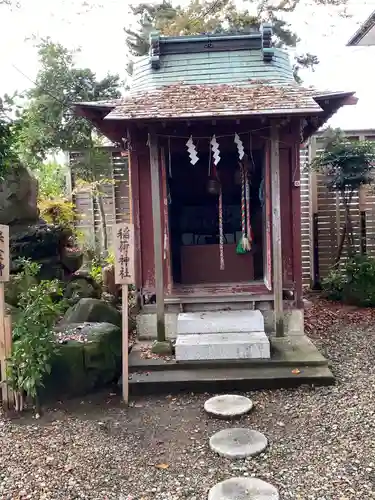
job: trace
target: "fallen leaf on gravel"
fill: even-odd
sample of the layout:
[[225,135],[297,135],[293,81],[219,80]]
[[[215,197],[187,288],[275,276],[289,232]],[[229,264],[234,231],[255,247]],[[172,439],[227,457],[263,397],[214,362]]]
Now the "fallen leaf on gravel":
[[164,470],[169,468],[169,464],[163,463],[159,463],[161,464],[156,464],[156,468]]

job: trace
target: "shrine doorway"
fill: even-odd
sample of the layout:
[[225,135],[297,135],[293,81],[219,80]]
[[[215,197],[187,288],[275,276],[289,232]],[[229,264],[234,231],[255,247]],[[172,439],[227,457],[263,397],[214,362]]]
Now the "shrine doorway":
[[[254,150],[247,158],[247,166],[249,173],[248,195],[243,198],[243,191],[246,186],[241,175],[237,149],[231,151],[222,151],[220,161],[215,169],[210,162],[209,153],[200,152],[199,160],[194,166],[190,163],[188,155],[176,153],[172,154],[169,160],[168,191],[172,280],[175,285],[189,285],[250,283],[256,281],[264,281],[264,269],[263,265],[264,215],[263,204],[264,154],[262,149]],[[243,223],[251,228],[252,239],[250,250],[243,253],[239,252],[239,245],[243,237]],[[243,203],[245,203],[250,216],[243,217]],[[222,194],[222,210],[220,210],[219,188],[221,184]],[[222,214],[222,243],[220,243],[220,214]]]

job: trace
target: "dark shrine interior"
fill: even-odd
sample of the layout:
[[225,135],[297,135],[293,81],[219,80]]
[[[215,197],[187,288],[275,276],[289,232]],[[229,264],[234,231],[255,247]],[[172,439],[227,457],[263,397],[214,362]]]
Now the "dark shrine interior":
[[[219,250],[219,196],[208,191],[209,176],[215,174],[215,170],[209,171],[209,152],[199,152],[199,160],[194,166],[190,162],[187,152],[173,154],[165,159],[168,175],[170,236],[172,276],[175,284],[203,282],[222,282],[263,280],[263,217],[262,187],[264,150],[253,150],[250,156],[250,216],[253,239],[251,252],[246,256],[236,255],[236,247],[241,238],[241,179],[237,148],[232,150],[220,152],[220,159],[216,172],[222,187],[223,207],[223,225],[226,272],[221,274],[218,263],[214,268],[211,255],[217,258]],[[211,275],[204,276],[204,267],[212,267]],[[247,268],[247,262],[252,262],[248,273],[240,271]],[[197,275],[197,267],[203,268]]]

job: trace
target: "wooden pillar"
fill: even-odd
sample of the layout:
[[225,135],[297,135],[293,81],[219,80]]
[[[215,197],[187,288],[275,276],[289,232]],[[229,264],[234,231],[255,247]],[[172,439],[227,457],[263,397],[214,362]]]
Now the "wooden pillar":
[[[319,252],[318,229],[318,179],[316,170],[311,170],[309,177],[309,205],[310,227],[310,285],[312,289],[318,289],[320,280],[319,263]],[[312,162],[315,159],[317,151],[317,143],[316,136],[312,136],[310,139],[308,149],[309,147],[308,160],[310,166]]]
[[282,250],[281,227],[281,213],[280,190],[280,165],[279,142],[279,128],[274,120],[271,125],[271,156],[270,160],[271,180],[272,221],[272,236],[273,276],[274,306],[275,328],[276,336],[280,337],[284,336],[283,294],[283,284],[282,280],[283,276],[282,267]]
[[292,194],[292,223],[293,259],[293,270],[294,292],[294,306],[300,309],[303,307],[302,294],[302,259],[301,236],[301,182],[300,159],[300,138],[298,134],[295,144],[292,148],[292,159],[290,167],[292,170],[291,180],[292,178],[292,184],[289,188]]
[[158,139],[157,135],[151,132],[148,136],[148,140],[150,153],[151,191],[152,197],[153,229],[154,260],[155,272],[156,305],[157,311],[157,338],[158,342],[166,342],[165,329],[164,289],[163,268],[163,236],[161,210],[160,185]]

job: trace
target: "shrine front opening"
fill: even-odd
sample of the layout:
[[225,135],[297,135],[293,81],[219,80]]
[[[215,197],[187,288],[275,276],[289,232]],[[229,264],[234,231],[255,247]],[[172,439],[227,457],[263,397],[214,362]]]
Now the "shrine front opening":
[[[217,283],[250,283],[256,281],[263,281],[264,275],[263,257],[264,223],[264,153],[262,148],[249,151],[240,162],[236,145],[220,150],[220,160],[216,166],[211,152],[199,145],[199,159],[193,166],[185,150],[181,153],[175,152],[166,157],[168,192],[172,279],[174,284],[191,285]],[[244,249],[243,240],[247,240]]]

